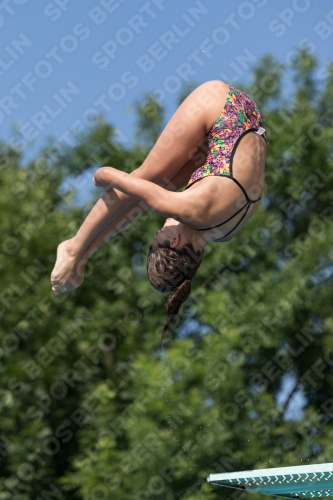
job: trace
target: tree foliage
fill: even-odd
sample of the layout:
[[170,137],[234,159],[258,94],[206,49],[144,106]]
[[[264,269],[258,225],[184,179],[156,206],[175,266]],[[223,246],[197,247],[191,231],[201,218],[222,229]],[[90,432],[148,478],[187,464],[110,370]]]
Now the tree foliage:
[[164,109],[155,96],[148,94],[144,94],[143,99],[135,101],[134,106],[137,117],[137,127],[136,138],[143,141],[147,147],[152,147],[158,138],[162,130],[162,126],[164,117]]
[[[0,191],[2,250],[0,255],[1,313],[0,500],[22,500],[56,498],[76,500],[116,498],[120,500],[164,499],[211,500],[230,497],[233,492],[218,490],[204,482],[207,475],[214,472],[313,463],[332,462],[333,319],[332,315],[333,205],[332,141],[333,137],[333,72],[331,67],[324,85],[315,78],[316,61],[310,54],[302,51],[290,69],[267,57],[255,68],[252,86],[247,89],[262,110],[269,134],[265,196],[255,218],[228,244],[211,244],[195,280],[193,294],[171,330],[163,353],[157,350],[164,314],[163,305],[165,298],[153,290],[146,279],[145,264],[149,241],[162,219],[149,211],[97,252],[88,267],[84,284],[72,294],[53,296],[48,278],[54,263],[57,243],[75,233],[86,212],[70,203],[70,194],[59,195],[67,175],[78,175],[96,164],[108,164],[129,171],[139,166],[162,127],[163,109],[150,97],[139,113],[138,133],[146,142],[127,149],[116,142],[113,127],[103,122],[85,134],[76,146],[60,152],[47,145],[36,159],[24,166],[20,155],[1,144],[1,166]],[[287,97],[283,92],[285,81],[289,82]]]

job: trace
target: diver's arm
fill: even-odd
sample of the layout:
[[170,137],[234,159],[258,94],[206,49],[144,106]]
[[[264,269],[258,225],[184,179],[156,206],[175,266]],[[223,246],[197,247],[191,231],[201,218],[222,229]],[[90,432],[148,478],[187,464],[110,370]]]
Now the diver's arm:
[[161,215],[168,217],[179,217],[181,212],[187,209],[184,205],[189,197],[183,195],[186,193],[172,192],[150,181],[136,177],[111,167],[104,167],[97,170],[94,179],[95,186],[110,188],[114,188],[129,196],[140,200],[148,205],[152,209]]

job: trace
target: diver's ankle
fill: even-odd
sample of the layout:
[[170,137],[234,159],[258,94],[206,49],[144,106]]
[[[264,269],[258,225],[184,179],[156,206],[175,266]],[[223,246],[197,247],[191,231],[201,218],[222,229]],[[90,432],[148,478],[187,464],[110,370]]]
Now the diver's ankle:
[[66,240],[65,245],[66,251],[70,257],[76,260],[80,259],[82,256],[82,249],[78,244],[74,236],[73,238]]

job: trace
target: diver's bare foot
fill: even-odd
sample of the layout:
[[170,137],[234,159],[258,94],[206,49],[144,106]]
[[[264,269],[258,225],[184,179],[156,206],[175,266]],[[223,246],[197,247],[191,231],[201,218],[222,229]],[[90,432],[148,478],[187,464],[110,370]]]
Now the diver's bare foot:
[[63,291],[68,292],[73,290],[77,288],[83,283],[84,279],[84,272],[85,264],[79,264],[75,269],[70,278],[68,283]]
[[57,251],[57,257],[55,265],[53,270],[51,276],[52,289],[56,295],[60,293],[65,292],[71,290],[75,288],[81,284],[83,280],[80,282],[80,276],[77,276],[76,269],[78,262],[76,257],[70,255],[68,248],[70,244],[70,240],[67,240],[59,244]]

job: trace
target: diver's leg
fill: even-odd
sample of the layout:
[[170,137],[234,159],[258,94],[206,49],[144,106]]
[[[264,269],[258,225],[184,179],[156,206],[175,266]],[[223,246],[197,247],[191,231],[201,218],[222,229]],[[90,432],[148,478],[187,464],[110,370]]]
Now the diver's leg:
[[[228,93],[228,86],[222,82],[213,81],[202,85],[190,94],[180,106],[170,120],[146,159],[140,167],[130,174],[162,185],[171,180],[191,157],[201,143],[221,112]],[[54,285],[65,286],[75,267],[84,254],[88,246],[99,233],[116,217],[137,200],[114,189],[110,189],[99,199],[79,229],[75,237],[59,246],[56,264],[51,276],[51,280]]]
[[162,132],[156,143],[143,163],[133,174],[145,179],[156,183],[160,185],[167,179],[172,179],[182,167],[187,163],[204,139],[207,133],[211,128],[222,111],[227,97],[229,88],[227,84],[217,81],[211,81],[200,86],[191,93],[183,102],[176,111]]
[[[86,249],[84,253],[69,270],[68,276],[65,284],[56,279],[57,268],[52,274],[52,288],[55,294],[70,291],[75,289],[82,284],[84,277],[84,271],[88,260],[104,243],[120,232],[128,225],[136,219],[146,208],[145,204],[141,201],[137,200],[126,208],[95,236]],[[202,150],[198,150],[195,154],[177,173],[171,180],[163,184],[164,188],[171,191],[175,191],[186,186],[191,174],[204,163],[206,152],[204,146]],[[57,253],[57,263],[63,268],[66,262],[71,262],[66,253],[66,241],[59,245]]]
[[[222,111],[228,92],[228,87],[224,82],[212,81],[204,84],[193,91],[179,107],[168,123],[154,146],[141,166],[130,174],[162,186],[172,179],[188,161],[203,142],[206,135]],[[82,256],[86,248],[96,235],[115,217],[137,200],[115,189],[109,189],[100,199],[93,208],[72,240],[68,251],[74,256]]]

